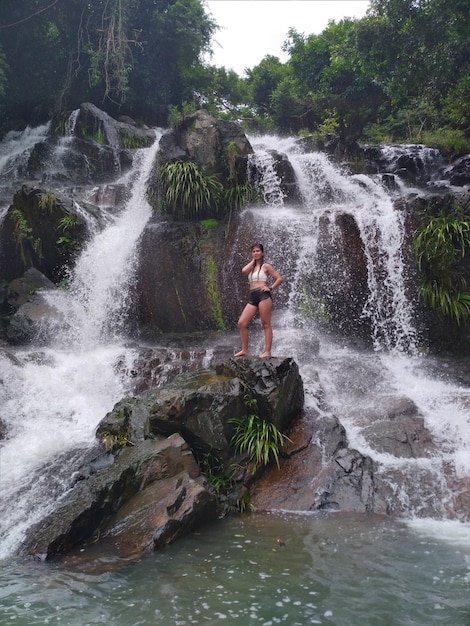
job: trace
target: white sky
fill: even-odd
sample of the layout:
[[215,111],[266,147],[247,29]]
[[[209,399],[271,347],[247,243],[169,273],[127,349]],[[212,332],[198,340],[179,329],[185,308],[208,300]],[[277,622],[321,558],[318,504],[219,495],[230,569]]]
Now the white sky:
[[338,22],[344,17],[359,18],[364,16],[369,6],[369,0],[206,0],[207,9],[219,25],[219,29],[213,38],[213,56],[209,61],[212,65],[221,66],[235,70],[239,75],[243,75],[245,68],[253,68],[268,54],[279,57],[283,63],[288,59],[282,49],[282,45],[287,38],[287,30],[293,26],[298,32],[307,35],[321,33],[331,20]]

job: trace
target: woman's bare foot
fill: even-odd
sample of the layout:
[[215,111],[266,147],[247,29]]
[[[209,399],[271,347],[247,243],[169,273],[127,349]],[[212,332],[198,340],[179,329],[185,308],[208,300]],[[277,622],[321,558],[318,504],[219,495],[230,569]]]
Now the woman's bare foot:
[[259,358],[269,358],[271,357],[271,353],[269,352],[265,352],[261,354],[260,353]]
[[245,352],[242,350],[235,354],[234,357],[237,358],[245,356],[249,356],[250,355],[246,352]]

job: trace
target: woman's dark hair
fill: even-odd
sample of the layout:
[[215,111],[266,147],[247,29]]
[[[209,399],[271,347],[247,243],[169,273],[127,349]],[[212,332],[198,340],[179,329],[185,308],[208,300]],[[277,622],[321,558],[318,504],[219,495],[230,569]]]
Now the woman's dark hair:
[[[263,254],[263,256],[260,261],[260,266],[258,272],[258,277],[263,264],[264,256],[264,247],[262,244],[258,243],[251,245],[251,250],[252,252],[254,248],[259,248]],[[253,260],[253,270],[255,269],[257,264],[256,260]]]

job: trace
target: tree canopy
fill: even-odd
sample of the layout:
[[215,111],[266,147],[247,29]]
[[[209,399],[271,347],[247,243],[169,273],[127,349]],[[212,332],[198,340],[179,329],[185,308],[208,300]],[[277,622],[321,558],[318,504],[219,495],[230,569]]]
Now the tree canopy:
[[217,26],[202,0],[11,0],[2,0],[0,7],[0,109],[6,125],[38,122],[55,112],[71,110],[86,100],[95,103],[112,115],[126,114],[150,124],[164,125],[179,112],[187,112],[203,106],[218,115],[241,121],[251,130],[275,130],[287,133],[314,133],[322,140],[333,136],[346,145],[358,141],[397,141],[426,142],[458,152],[470,148],[470,7],[468,0],[371,0],[366,17],[356,20],[348,19],[329,23],[322,33],[306,35],[291,29],[286,34],[287,63],[269,55],[243,75],[205,63]]
[[2,107],[7,117],[21,117],[29,119],[63,109],[71,109],[88,100],[100,105],[112,114],[119,111],[155,123],[165,123],[169,105],[177,105],[192,95],[198,86],[203,53],[210,50],[210,41],[217,24],[207,15],[200,0],[66,0],[3,0],[0,4],[0,38],[5,64],[0,60],[0,87],[6,82],[7,89],[0,93]]

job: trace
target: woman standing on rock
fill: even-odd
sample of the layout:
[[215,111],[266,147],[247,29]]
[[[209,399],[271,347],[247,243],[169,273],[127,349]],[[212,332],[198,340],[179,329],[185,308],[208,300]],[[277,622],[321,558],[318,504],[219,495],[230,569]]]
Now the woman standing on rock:
[[[273,303],[271,292],[283,282],[281,275],[268,263],[264,263],[264,249],[262,244],[254,244],[251,248],[252,260],[242,268],[242,274],[248,277],[250,292],[250,297],[238,320],[238,324],[241,340],[241,350],[233,356],[237,357],[248,356],[249,352],[248,346],[249,340],[248,325],[258,311],[264,331],[265,343],[265,349],[260,358],[271,357],[272,339],[273,335],[271,323],[271,315]],[[274,280],[270,287],[267,283],[268,277]]]

